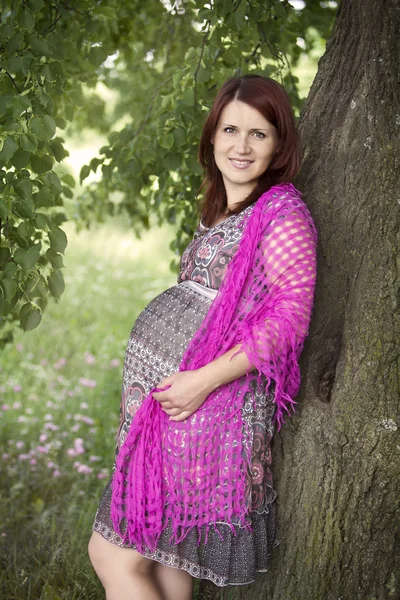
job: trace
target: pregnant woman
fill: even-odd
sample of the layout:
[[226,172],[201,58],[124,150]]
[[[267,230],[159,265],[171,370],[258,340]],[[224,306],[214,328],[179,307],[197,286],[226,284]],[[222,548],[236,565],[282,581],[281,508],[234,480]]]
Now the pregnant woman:
[[292,182],[300,167],[300,146],[290,101],[282,86],[272,79],[253,75],[230,79],[220,89],[203,128],[199,156],[205,172],[205,195],[199,223],[192,240],[182,255],[178,283],[155,298],[138,317],[131,332],[125,356],[119,427],[113,473],[105,488],[95,516],[89,548],[90,559],[104,587],[107,600],[188,600],[192,597],[193,577],[208,579],[220,587],[253,583],[256,572],[266,572],[273,548],[279,544],[275,534],[276,498],[272,473],[271,443],[276,427],[280,428],[300,387],[299,361],[312,312],[316,273],[317,232],[311,215]]

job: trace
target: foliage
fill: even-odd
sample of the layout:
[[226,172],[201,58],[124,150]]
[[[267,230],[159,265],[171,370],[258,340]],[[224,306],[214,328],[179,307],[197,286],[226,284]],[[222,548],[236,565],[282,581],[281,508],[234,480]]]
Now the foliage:
[[[73,198],[75,182],[70,174],[61,174],[57,166],[68,153],[61,132],[67,128],[89,126],[108,131],[115,116],[125,116],[124,128],[110,132],[108,143],[81,173],[81,182],[92,172],[101,171],[102,181],[90,185],[79,200],[77,221],[88,225],[94,218],[102,220],[107,214],[125,213],[136,231],[149,226],[149,215],[153,213],[160,222],[178,223],[179,229],[173,247],[178,252],[185,246],[194,228],[196,217],[195,197],[201,181],[201,173],[196,158],[198,141],[205,114],[219,85],[231,75],[254,71],[273,76],[283,82],[298,113],[302,105],[290,67],[313,46],[313,37],[307,34],[312,26],[324,36],[328,34],[335,10],[327,3],[309,0],[302,11],[295,10],[287,0],[234,0],[215,0],[210,4],[192,0],[176,0],[173,6],[156,0],[120,2],[104,0],[94,3],[87,0],[10,0],[2,3],[0,30],[0,306],[1,343],[10,340],[17,320],[25,331],[37,327],[49,297],[59,298],[64,291],[63,258],[68,241],[61,226],[67,220],[64,201]],[[105,104],[95,90],[99,81],[120,94],[114,113],[107,121]],[[298,36],[304,39],[304,51],[297,43]]]

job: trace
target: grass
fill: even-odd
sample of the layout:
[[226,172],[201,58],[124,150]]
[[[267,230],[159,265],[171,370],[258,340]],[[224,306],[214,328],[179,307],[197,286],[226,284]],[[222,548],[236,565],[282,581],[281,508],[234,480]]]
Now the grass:
[[0,466],[1,470],[0,487],[0,598],[10,600],[97,600],[105,596],[87,557],[87,546],[96,509],[113,462],[115,438],[118,424],[122,367],[125,348],[135,318],[148,302],[160,292],[175,283],[176,278],[169,268],[171,253],[167,246],[174,233],[168,228],[147,233],[140,242],[120,224],[111,223],[77,234],[70,229],[65,272],[66,290],[60,301],[49,305],[40,328],[26,334],[18,333],[14,343],[2,352],[0,372]]

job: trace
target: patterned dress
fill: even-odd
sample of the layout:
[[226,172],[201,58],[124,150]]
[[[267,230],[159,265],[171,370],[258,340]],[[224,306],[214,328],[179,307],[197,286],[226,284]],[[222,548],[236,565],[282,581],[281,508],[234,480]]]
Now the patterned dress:
[[[171,374],[178,371],[185,350],[207,313],[224,277],[227,266],[237,250],[246,223],[253,208],[253,204],[237,215],[233,215],[209,229],[200,222],[192,240],[182,255],[178,283],[157,296],[139,315],[133,327],[125,355],[119,427],[116,444],[116,457],[126,437],[136,412],[150,390]],[[222,538],[211,528],[207,544],[197,545],[197,532],[192,530],[180,544],[170,546],[171,530],[169,526],[163,531],[155,551],[144,551],[143,555],[166,565],[183,569],[198,578],[209,579],[219,586],[246,584],[254,581],[256,572],[267,572],[272,549],[280,543],[275,537],[276,493],[273,487],[271,450],[270,446],[275,427],[272,421],[276,408],[273,402],[274,381],[267,396],[265,392],[265,378],[259,387],[255,370],[252,374],[252,387],[255,393],[255,405],[248,392],[242,409],[244,418],[251,428],[252,435],[242,443],[250,444],[252,463],[247,473],[247,499],[252,532],[236,526],[236,536],[226,524]],[[102,495],[92,528],[115,545],[135,548],[122,540],[113,527],[110,515],[112,474]]]

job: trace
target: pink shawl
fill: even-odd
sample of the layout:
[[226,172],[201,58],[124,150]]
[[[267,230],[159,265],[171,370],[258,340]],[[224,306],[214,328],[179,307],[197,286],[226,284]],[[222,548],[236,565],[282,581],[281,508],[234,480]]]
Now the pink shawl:
[[248,219],[238,249],[227,268],[223,283],[202,324],[187,347],[179,371],[198,369],[239,344],[257,370],[216,389],[192,416],[181,422],[171,422],[151,394],[160,388],[152,389],[136,413],[126,439],[119,452],[113,477],[111,515],[115,529],[123,539],[141,551],[145,546],[154,551],[161,532],[171,523],[172,529],[171,542],[180,543],[192,528],[197,528],[199,545],[203,531],[205,544],[212,525],[220,535],[217,525],[226,524],[236,533],[235,526],[249,528],[249,502],[245,495],[246,469],[252,458],[244,449],[250,432],[241,413],[245,394],[254,394],[251,382],[265,374],[268,392],[271,382],[275,381],[276,420],[280,429],[283,421],[283,410],[290,414],[289,407],[293,409],[300,384],[299,358],[307,335],[312,310],[316,275],[316,254],[317,234],[313,220],[297,189],[291,184],[281,184],[272,187],[257,200]]

